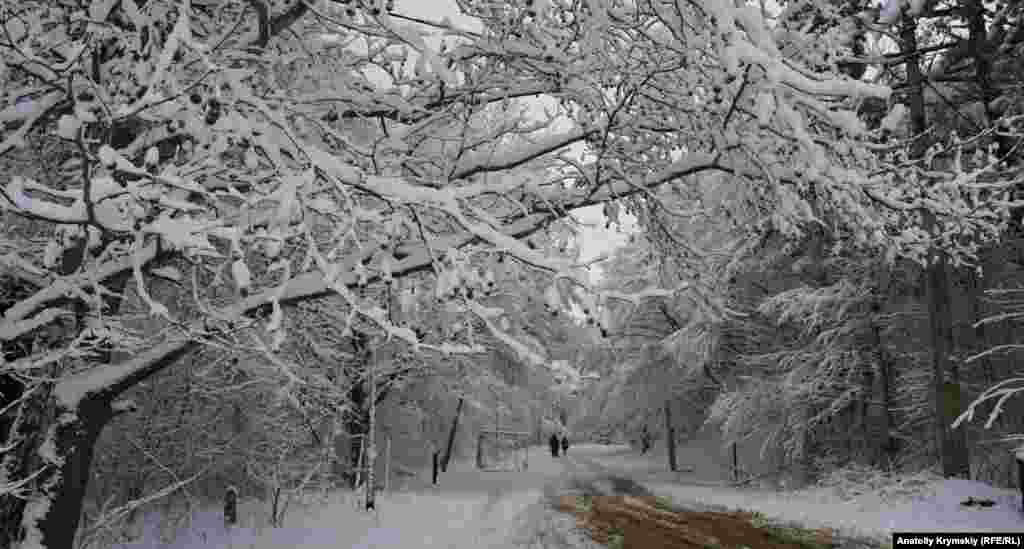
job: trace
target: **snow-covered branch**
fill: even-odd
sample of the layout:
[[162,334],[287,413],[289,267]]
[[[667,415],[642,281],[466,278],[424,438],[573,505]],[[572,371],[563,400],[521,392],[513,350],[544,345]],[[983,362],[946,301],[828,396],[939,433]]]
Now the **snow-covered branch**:
[[473,153],[461,159],[453,174],[451,179],[466,179],[481,173],[508,170],[518,167],[530,161],[564,148],[600,131],[598,128],[581,128],[560,134],[554,134],[529,145],[520,147],[512,151],[505,151],[499,146],[495,147],[493,151]]

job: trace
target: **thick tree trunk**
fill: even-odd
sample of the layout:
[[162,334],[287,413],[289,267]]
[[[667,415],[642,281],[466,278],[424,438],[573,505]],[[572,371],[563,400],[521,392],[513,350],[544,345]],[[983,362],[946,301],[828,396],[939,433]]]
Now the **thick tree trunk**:
[[33,547],[37,543],[49,549],[72,549],[83,506],[83,500],[88,483],[95,444],[103,429],[113,416],[109,403],[100,399],[84,401],[72,415],[59,408],[48,395],[33,403],[30,413],[37,415],[31,423],[35,432],[24,438],[14,462],[19,479],[43,469],[29,486],[28,497],[23,499],[7,495],[0,497],[0,547],[17,547],[22,541]]
[[672,402],[671,399],[665,402],[664,409],[666,428],[666,442],[669,466],[670,470],[674,472],[678,470],[677,462],[675,429],[673,425],[671,407]]
[[[84,399],[75,410],[63,409],[54,399],[49,384],[30,387],[19,382],[4,387],[17,390],[17,394],[4,394],[4,407],[25,395],[24,391],[33,391],[31,395],[11,410],[0,423],[0,445],[14,444],[13,448],[0,459],[0,469],[10,481],[17,482],[38,473],[24,488],[23,498],[9,494],[0,495],[0,548],[15,547],[24,543],[31,547],[41,545],[50,549],[72,549],[80,520],[96,443],[103,429],[114,415],[110,404],[125,388]],[[117,315],[129,274],[121,273],[106,280],[106,287],[112,297],[104,298],[103,311],[105,315]],[[85,244],[64,253],[60,274],[67,275],[79,269]],[[107,363],[111,362],[111,349],[106,348],[97,356],[98,362]],[[79,304],[75,307],[79,314],[84,313],[84,306]],[[58,377],[61,371],[53,369],[48,375]],[[5,359],[15,358],[5,351]]]
[[[968,21],[970,51],[975,63],[976,80],[983,99],[982,104],[985,110],[986,125],[991,125],[996,115],[992,110],[993,101],[999,94],[992,84],[991,77],[992,64],[990,57],[991,51],[986,51],[987,35],[984,6],[982,0],[969,0],[965,2],[965,15]],[[966,274],[967,278],[969,307],[970,312],[967,325],[964,330],[965,339],[960,340],[971,342],[967,347],[972,354],[982,351],[990,345],[984,324],[975,328],[974,324],[983,318],[985,314],[983,302],[981,298],[984,293],[984,283],[982,273],[969,268]],[[991,356],[986,356],[979,361],[987,386],[996,383]],[[1000,414],[995,423],[1000,429],[1005,426],[1004,415]],[[983,262],[978,268],[985,267]]]
[[869,464],[877,467],[885,465],[887,453],[891,454],[895,449],[894,440],[891,435],[892,425],[892,418],[890,401],[891,359],[886,349],[878,319],[883,307],[883,300],[889,296],[889,287],[886,275],[886,283],[882,284],[881,295],[872,302],[871,338],[876,351],[876,361],[865,382],[868,398],[866,417],[867,460]]
[[[951,297],[949,288],[948,265],[946,257],[937,249],[933,254],[925,271],[929,317],[930,340],[932,345],[933,395],[936,412],[935,420],[936,440],[944,477],[969,477],[969,461],[966,442],[966,430],[963,426],[955,431],[949,427],[961,411],[959,376],[950,359],[953,348],[953,334],[949,301]],[[926,216],[926,231],[930,229],[930,211]]]
[[43,538],[43,545],[49,549],[72,549],[83,506],[83,502],[88,483],[95,445],[103,429],[113,416],[109,403],[104,401],[86,402],[80,405],[76,413],[77,420],[59,426],[56,430],[56,443],[58,454],[64,456],[64,463],[61,468],[59,486],[51,489],[53,497],[49,511],[39,525]]
[[[6,427],[2,443],[11,447],[3,457],[0,463],[7,481],[16,482],[29,477],[43,467],[37,451],[42,445],[45,433],[49,431],[54,421],[54,415],[48,392],[43,392],[22,402],[11,415],[15,415]],[[22,520],[27,500],[10,494],[0,495],[0,547],[14,547],[22,538]],[[32,482],[25,486],[25,493],[31,495],[36,482]],[[18,394],[16,398],[24,395]]]
[[456,411],[454,415],[446,444],[446,448],[442,464],[442,472],[447,472],[447,470],[452,453],[459,419],[464,403],[464,398],[460,397],[458,401]]
[[869,379],[869,402],[867,413],[867,424],[866,433],[868,441],[867,454],[869,464],[880,467],[886,463],[886,456],[892,457],[895,450],[894,440],[891,435],[892,425],[892,418],[890,400],[890,389],[891,367],[887,361],[878,361]]
[[[952,399],[953,388],[946,383],[946,373],[951,372],[950,355],[952,351],[952,329],[947,258],[941,250],[934,248],[930,251],[928,264],[925,268],[923,285],[927,291],[933,379],[933,403],[935,410],[935,437],[944,477],[969,476],[969,462],[964,428],[954,432],[949,427],[959,412],[957,399]],[[909,105],[911,134],[918,137],[911,146],[911,158],[922,159],[927,146],[922,137],[927,127],[923,90],[924,80],[919,64],[919,56],[913,54],[918,48],[916,36],[917,24],[913,17],[905,14],[900,35],[902,51],[908,54],[906,65],[907,75],[907,94]],[[927,209],[921,209],[924,230],[930,233],[935,223],[934,213]]]

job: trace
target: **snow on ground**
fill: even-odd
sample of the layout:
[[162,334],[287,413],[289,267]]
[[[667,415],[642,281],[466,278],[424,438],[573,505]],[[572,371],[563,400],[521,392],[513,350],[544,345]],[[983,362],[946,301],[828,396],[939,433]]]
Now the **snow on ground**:
[[521,524],[509,519],[540,498],[540,493],[521,492],[490,503],[488,495],[450,494],[390,494],[379,497],[379,513],[363,513],[354,504],[338,500],[320,509],[293,509],[283,528],[271,528],[264,524],[244,523],[229,530],[224,527],[221,514],[211,511],[193,514],[191,524],[181,526],[173,540],[162,540],[157,532],[159,518],[153,514],[147,517],[147,532],[141,541],[119,545],[123,549],[132,549],[281,548],[340,548],[367,549],[381,547],[392,549],[501,547],[503,540],[510,538]]
[[[425,484],[409,492],[394,492],[378,495],[378,512],[368,513],[360,510],[359,498],[350,493],[335,494],[323,505],[291,508],[281,528],[271,528],[263,517],[266,508],[250,501],[240,506],[239,525],[228,530],[223,523],[222,514],[214,510],[192,513],[190,523],[178,525],[171,537],[160,536],[161,516],[152,513],[143,520],[143,534],[140,539],[118,545],[115,549],[191,549],[242,548],[248,549],[297,548],[390,549],[441,548],[472,549],[483,547],[499,549],[529,543],[529,538],[538,535],[539,513],[537,509],[545,485],[565,472],[564,463],[547,456],[545,447],[530,450],[528,470],[523,472],[477,472],[471,462],[458,462],[440,476],[440,488]],[[571,523],[547,522],[549,528],[570,529]]]
[[[628,474],[657,494],[670,496],[674,502],[684,505],[688,501],[760,512],[771,518],[787,522],[797,522],[814,527],[830,527],[850,536],[874,537],[888,541],[894,531],[942,532],[973,531],[998,532],[1024,532],[1024,521],[1019,494],[977,482],[955,479],[935,481],[924,488],[920,496],[899,498],[878,493],[866,493],[853,498],[843,498],[832,489],[818,488],[793,492],[781,492],[758,489],[741,489],[728,486],[688,485],[685,475],[666,473],[666,457],[660,454],[641,455],[627,446],[594,446],[577,447],[579,453],[611,470]],[[996,505],[988,508],[961,506],[968,497],[994,500]],[[679,480],[667,480],[674,474]]]
[[[480,547],[499,549],[551,544],[560,547],[585,547],[588,542],[575,532],[572,516],[552,512],[540,504],[544,487],[565,474],[572,460],[552,459],[545,448],[532,448],[526,472],[477,472],[471,462],[457,462],[442,476],[440,488],[424,483],[409,491],[380,494],[377,514],[362,512],[353,494],[334,494],[326,504],[291,509],[282,528],[270,528],[260,516],[266,509],[248,501],[240,510],[240,525],[227,532],[217,511],[192,514],[192,523],[179,525],[174,541],[163,542],[158,532],[159,517],[151,515],[145,519],[146,534],[138,541],[121,544],[116,549],[198,549],[231,548],[258,549],[297,548],[390,549],[437,548],[474,549]],[[664,452],[642,456],[625,446],[574,445],[568,455],[599,464],[613,472],[624,473],[660,495],[667,495],[680,505],[691,502],[760,512],[778,521],[799,523],[811,527],[831,527],[843,535],[890,540],[892,531],[1024,531],[1024,519],[1017,494],[975,482],[959,480],[938,481],[918,492],[917,499],[873,492],[849,498],[828,487],[789,493],[710,484],[722,475],[716,463],[710,463],[717,471],[700,471],[700,460],[695,456],[693,473],[666,473]],[[990,508],[960,506],[967,497],[991,499],[997,504]],[[692,455],[682,450],[680,456]]]
[[[715,486],[728,484],[730,474],[719,438],[701,438],[691,440],[677,448],[677,463],[681,471],[675,472],[668,471],[666,452],[663,446],[655,445],[645,456],[625,445],[604,445],[590,444],[580,445],[575,449],[589,458],[601,458],[601,463],[606,466],[652,482],[676,482],[699,485]],[[571,447],[570,454],[574,454]]]

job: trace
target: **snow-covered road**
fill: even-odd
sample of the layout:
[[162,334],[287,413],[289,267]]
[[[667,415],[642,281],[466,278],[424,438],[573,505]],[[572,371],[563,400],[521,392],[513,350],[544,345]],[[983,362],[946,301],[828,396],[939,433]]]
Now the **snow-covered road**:
[[545,448],[530,448],[528,470],[521,472],[480,472],[469,462],[456,462],[441,476],[439,487],[430,486],[426,478],[408,491],[386,493],[378,495],[378,510],[374,513],[362,512],[353,494],[336,494],[328,504],[293,509],[287,514],[283,528],[270,528],[261,516],[265,509],[250,501],[240,510],[240,524],[229,532],[225,530],[220,514],[215,511],[193,513],[191,522],[179,525],[173,541],[160,534],[159,517],[150,515],[142,538],[120,545],[117,549],[196,549],[219,548],[274,549],[282,548],[323,549],[410,549],[417,548],[474,549],[479,548],[508,549],[585,549],[598,547],[576,530],[573,516],[553,511],[545,495],[572,477],[572,461],[551,457]]
[[[910,502],[885,501],[866,493],[855,501],[843,501],[823,490],[786,493],[697,484],[708,479],[686,484],[687,475],[666,481],[660,455],[641,456],[626,447],[581,445],[570,448],[568,457],[552,458],[545,448],[531,448],[527,472],[478,472],[470,462],[455,463],[441,478],[440,487],[423,484],[409,491],[380,494],[377,513],[362,512],[351,494],[338,494],[329,504],[292,509],[283,528],[269,528],[258,518],[263,509],[252,505],[241,514],[242,524],[227,535],[217,512],[196,513],[191,524],[180,526],[174,543],[161,540],[155,530],[137,541],[120,546],[126,549],[156,548],[183,549],[230,547],[252,549],[302,548],[381,549],[443,548],[448,549],[591,549],[600,547],[577,529],[574,516],[554,510],[557,496],[575,494],[604,495],[669,495],[677,508],[689,510],[743,509],[761,512],[777,521],[832,528],[847,536],[886,538],[894,531],[1023,531],[1024,525],[1016,496],[968,481],[946,481],[937,485],[931,498]],[[967,495],[993,498],[998,504],[988,509],[968,508],[958,505]]]

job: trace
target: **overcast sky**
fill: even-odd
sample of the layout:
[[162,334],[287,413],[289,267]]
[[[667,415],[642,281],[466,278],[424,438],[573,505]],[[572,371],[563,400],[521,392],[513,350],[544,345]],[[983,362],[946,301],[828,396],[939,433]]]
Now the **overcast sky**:
[[[578,220],[590,226],[581,229],[579,236],[582,249],[582,259],[587,261],[626,243],[628,236],[627,232],[619,232],[617,228],[604,229],[605,221],[601,206],[594,206],[573,211]],[[472,28],[476,25],[473,19],[460,16],[455,0],[397,0],[396,11],[406,15],[430,20],[439,21],[445,17],[449,18],[453,24],[467,28]],[[634,229],[635,225],[631,217],[623,215],[623,219],[626,231]],[[598,269],[591,269],[592,278],[597,274]]]

